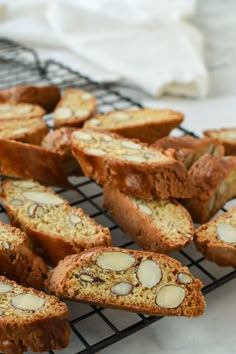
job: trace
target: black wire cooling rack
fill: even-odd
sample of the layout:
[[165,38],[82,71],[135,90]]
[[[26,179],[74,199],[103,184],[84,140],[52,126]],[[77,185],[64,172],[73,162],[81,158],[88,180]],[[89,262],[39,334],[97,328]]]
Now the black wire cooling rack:
[[[127,109],[141,107],[138,103],[103,84],[98,83],[83,75],[59,63],[52,60],[41,62],[34,50],[9,40],[0,38],[0,90],[18,85],[31,84],[41,85],[54,84],[58,85],[62,90],[68,87],[77,87],[92,92],[97,98],[99,112],[106,112],[117,109]],[[70,313],[70,323],[72,331],[72,336],[70,345],[67,349],[60,351],[60,354],[92,354],[108,346],[161,319],[161,317],[146,316],[128,312],[109,309],[98,308],[94,306],[67,302]],[[99,223],[110,228],[115,246],[130,248],[138,248],[127,237],[101,206],[102,188],[88,178],[82,177],[71,177],[71,181],[75,187],[74,191],[55,189],[60,194],[72,204],[82,208]],[[223,285],[227,282],[236,277],[236,270],[230,267],[222,268],[206,260],[199,254],[192,243],[183,250],[171,254],[184,265],[189,267],[193,275],[201,279],[204,285],[203,291],[204,295]],[[195,136],[195,133],[181,127],[175,130],[177,135],[188,134]],[[0,204],[0,220],[9,222],[4,209]],[[52,117],[47,114],[46,119],[49,126],[52,127]],[[232,201],[225,205],[225,210],[231,205]]]

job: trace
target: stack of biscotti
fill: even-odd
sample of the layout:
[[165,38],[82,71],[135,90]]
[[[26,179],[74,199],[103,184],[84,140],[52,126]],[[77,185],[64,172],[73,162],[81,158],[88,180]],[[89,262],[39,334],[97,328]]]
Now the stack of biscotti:
[[66,256],[70,254],[77,253],[89,248],[97,246],[107,246],[111,245],[111,237],[108,229],[98,224],[86,214],[82,209],[70,206],[68,202],[55,193],[50,189],[43,186],[36,182],[30,181],[25,181],[3,180],[2,187],[1,198],[6,210],[13,225],[18,226],[25,231],[32,241],[36,253],[40,255],[50,264],[54,265]]
[[224,128],[220,129],[217,129],[207,130],[203,132],[205,136],[210,137],[217,139],[218,139],[219,142],[222,143],[225,149],[225,155],[236,155],[236,128]]
[[175,315],[180,316],[195,317],[200,315],[204,312],[205,304],[201,291],[202,285],[200,281],[191,275],[187,267],[182,267],[179,262],[167,256],[149,252],[129,250],[115,247],[102,247],[89,250],[76,255],[69,256],[59,263],[55,269],[51,272],[47,281],[46,285],[51,293],[70,299],[90,303],[104,307],[112,307],[125,310],[154,315]]
[[25,288],[9,280],[0,275],[0,351],[9,354],[22,354],[29,350],[40,352],[65,348],[69,345],[70,333],[68,318],[68,311],[66,305],[58,300],[56,297],[47,295],[43,292],[38,291],[32,288]]
[[169,135],[170,131],[180,125],[184,118],[182,113],[169,110],[147,109],[138,109],[134,110],[113,111],[102,115],[97,115],[96,117],[89,120],[85,123],[84,127],[89,129],[104,130],[119,134],[128,138],[136,138],[141,141],[151,143],[160,138]]

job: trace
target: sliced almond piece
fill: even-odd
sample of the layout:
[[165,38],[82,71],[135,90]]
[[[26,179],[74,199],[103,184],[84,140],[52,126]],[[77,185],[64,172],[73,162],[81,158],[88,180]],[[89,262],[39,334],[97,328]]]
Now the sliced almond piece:
[[12,291],[13,287],[11,285],[3,283],[4,282],[0,282],[0,294],[5,293]]
[[71,225],[76,226],[76,225],[81,223],[81,218],[74,214],[71,214],[69,217],[69,221]]
[[102,140],[106,142],[111,142],[113,140],[111,136],[105,135],[101,137]]
[[103,149],[92,148],[88,148],[87,150],[86,148],[86,153],[97,156],[102,156],[106,155],[105,151],[101,150]]
[[33,107],[29,105],[22,105],[20,106],[16,106],[15,109],[16,113],[21,115],[30,113],[31,111],[32,113]]
[[80,95],[80,98],[83,100],[89,100],[93,98],[93,95],[89,93],[85,93],[87,92],[83,93]]
[[79,274],[75,274],[76,278],[77,278],[81,281],[91,283],[95,283],[93,284],[97,285],[104,282],[101,278],[97,277],[95,274],[84,272],[83,272]]
[[142,147],[138,144],[131,141],[122,141],[121,144],[122,146],[128,148],[136,150],[140,150],[141,148]]
[[124,112],[115,112],[111,114],[110,113],[110,117],[116,120],[125,120],[131,117],[130,116],[128,113]]
[[76,138],[80,140],[89,141],[93,139],[91,135],[88,133],[81,131],[77,131],[72,134],[76,137]]
[[67,119],[72,117],[73,113],[71,109],[67,107],[60,107],[59,109],[58,107],[54,113],[57,119]]
[[6,241],[0,241],[3,248],[7,250],[10,249],[10,244]]
[[145,214],[149,216],[152,215],[152,210],[148,207],[147,206],[142,204],[138,204],[138,207],[140,210],[141,211]]
[[29,128],[22,128],[15,130],[13,133],[14,136],[24,134],[28,132],[29,130]]
[[215,204],[216,197],[216,194],[213,194],[209,201],[208,206],[208,210],[210,213],[213,209]]
[[225,223],[221,223],[217,225],[217,234],[220,240],[224,241],[224,242],[232,244],[236,243],[236,228],[229,224]]
[[22,181],[14,181],[12,184],[16,187],[17,187],[25,189],[30,189],[35,187],[36,185],[37,184],[31,181],[24,180]]
[[28,208],[27,212],[29,217],[31,217],[35,216],[35,214],[39,206],[38,204],[34,203],[35,204],[31,204]]
[[89,116],[90,114],[90,110],[85,108],[79,108],[81,109],[77,109],[74,113],[76,117],[81,118],[85,118]]
[[133,266],[135,262],[135,258],[127,253],[117,251],[111,252],[105,252],[98,256],[96,260],[96,264],[101,268],[105,270],[118,271],[124,271],[128,269]]
[[10,112],[12,110],[12,106],[8,104],[0,104],[0,112],[7,113],[5,112]]
[[24,205],[24,202],[20,199],[13,199],[9,201],[10,205],[16,206],[20,206]]
[[177,274],[177,279],[179,283],[186,284],[192,283],[193,279],[192,278],[189,274],[182,272],[181,272]]
[[162,272],[159,265],[154,261],[152,260],[146,260],[142,262],[141,262],[138,268],[137,272],[137,276],[142,286],[146,288],[151,288],[158,284],[161,280],[162,276]]
[[101,124],[100,120],[96,118],[93,118],[88,121],[88,122],[93,125],[96,126],[100,125]]
[[55,195],[48,192],[45,192],[33,191],[31,192],[23,192],[22,195],[27,199],[39,204],[60,205],[64,203],[64,202],[62,199]]
[[129,294],[132,290],[133,289],[133,285],[127,282],[121,282],[119,283],[118,283],[113,286],[112,285],[111,291],[113,294],[121,296],[125,296]]
[[120,156],[124,159],[128,161],[136,162],[139,163],[146,162],[146,159],[145,158],[141,156],[129,155],[122,155],[124,156]]
[[18,309],[28,311],[35,311],[39,309],[45,304],[45,300],[38,296],[34,294],[28,293],[22,293],[13,297],[11,301],[12,305],[13,306]]
[[4,314],[4,312],[1,308],[0,310],[0,316],[3,316]]
[[160,307],[169,309],[176,308],[181,305],[185,297],[185,289],[180,286],[176,285],[164,285],[159,291],[156,296],[156,304]]

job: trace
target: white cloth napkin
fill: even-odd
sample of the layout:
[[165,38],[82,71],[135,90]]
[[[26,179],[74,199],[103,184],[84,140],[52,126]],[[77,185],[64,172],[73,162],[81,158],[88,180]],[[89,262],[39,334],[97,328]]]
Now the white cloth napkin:
[[186,17],[192,16],[195,6],[195,0],[177,0],[173,1],[165,0],[77,0],[39,1],[21,0],[17,1],[7,2],[7,10],[5,20],[0,23],[0,35],[7,35],[12,38],[48,46],[67,47],[79,56],[106,72],[112,73],[113,79],[137,86],[153,96],[157,96],[168,93],[193,97],[206,97],[208,90],[208,74],[204,64],[203,53],[203,39],[198,30],[183,21]]

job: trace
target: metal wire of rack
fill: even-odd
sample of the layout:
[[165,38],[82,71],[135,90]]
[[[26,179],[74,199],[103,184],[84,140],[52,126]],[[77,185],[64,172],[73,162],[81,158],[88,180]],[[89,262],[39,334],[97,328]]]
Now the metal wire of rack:
[[[96,82],[86,76],[67,67],[53,60],[41,62],[34,50],[4,38],[0,39],[0,89],[27,84],[45,85],[50,84],[56,84],[63,90],[68,87],[78,87],[93,93],[97,99],[99,112],[103,113],[117,109],[126,109],[142,107],[139,103],[122,95],[117,91],[110,89],[107,85]],[[66,302],[70,312],[70,324],[72,331],[71,345],[66,349],[59,352],[62,354],[92,354],[128,336],[162,318],[97,307],[83,304],[77,304],[70,302]],[[127,237],[101,206],[102,188],[86,177],[70,177],[76,189],[72,191],[56,188],[57,193],[59,193],[73,205],[80,207],[98,222],[110,229],[113,239],[113,244],[116,246],[134,249],[138,247],[131,241]],[[236,277],[236,270],[230,267],[222,268],[206,260],[199,254],[192,243],[183,250],[173,253],[172,256],[177,259],[184,265],[188,266],[193,275],[201,279],[204,285],[203,293],[206,294],[223,285],[227,282]],[[194,132],[189,131],[182,126],[175,130],[177,135],[189,134],[195,136]],[[7,214],[0,204],[0,220],[8,222]],[[52,126],[52,116],[48,114],[45,118],[50,128]],[[235,201],[228,202],[223,210],[227,210]],[[54,354],[51,350],[49,353]]]

